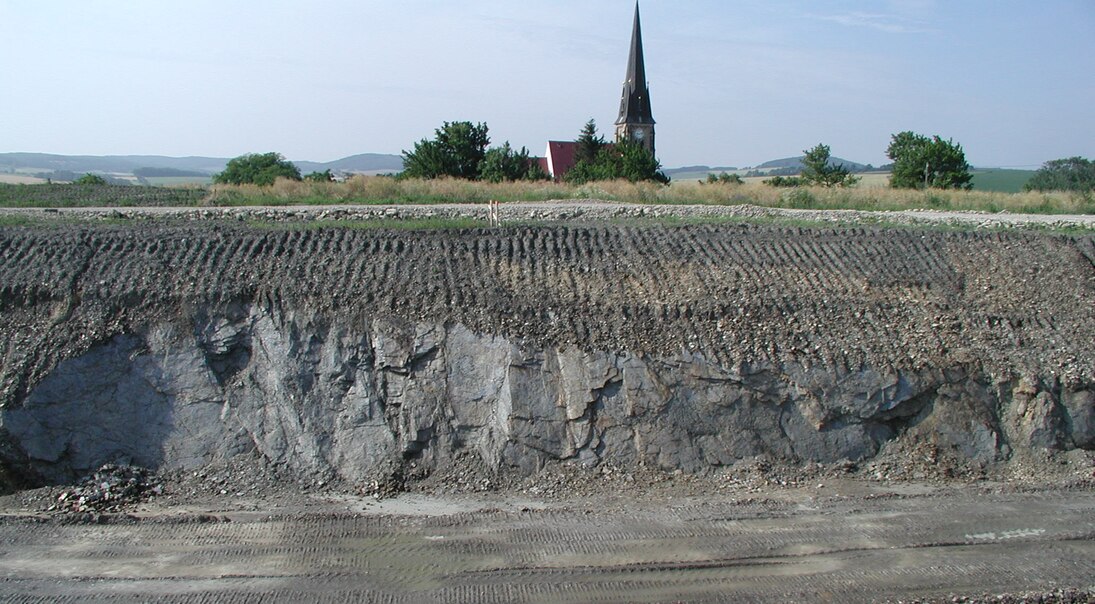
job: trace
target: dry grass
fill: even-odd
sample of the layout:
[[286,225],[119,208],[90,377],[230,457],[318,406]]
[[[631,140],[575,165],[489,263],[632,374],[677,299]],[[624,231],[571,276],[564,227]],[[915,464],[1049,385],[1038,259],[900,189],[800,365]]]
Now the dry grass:
[[845,189],[806,188],[774,188],[757,182],[739,185],[681,182],[668,187],[655,184],[613,181],[576,185],[546,182],[518,182],[494,184],[451,179],[425,180],[400,180],[383,176],[357,176],[343,183],[318,183],[281,180],[270,187],[216,185],[204,202],[210,205],[382,204],[433,203],[482,203],[489,200],[508,201],[535,201],[577,199],[594,199],[647,204],[696,204],[733,205],[748,204],[772,207],[815,209],[897,210],[920,209],[1028,213],[1095,213],[1095,197],[1064,193],[1011,193],[933,190],[897,190],[874,186]]

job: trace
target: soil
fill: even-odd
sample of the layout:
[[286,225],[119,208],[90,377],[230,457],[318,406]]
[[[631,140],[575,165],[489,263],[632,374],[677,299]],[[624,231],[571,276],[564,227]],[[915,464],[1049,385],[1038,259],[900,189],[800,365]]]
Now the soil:
[[164,492],[109,513],[78,513],[46,508],[59,489],[43,489],[0,498],[0,597],[10,602],[272,601],[361,602],[716,602],[1092,602],[1095,591],[1095,492],[1089,479],[1066,488],[990,481],[884,481],[863,478],[847,468],[781,469],[757,462],[725,475],[703,477],[600,468],[595,471],[553,469],[534,479],[488,491],[420,485],[412,492],[386,497],[342,491],[337,486],[280,482],[257,463],[164,477]]
[[59,362],[138,323],[179,314],[179,307],[264,299],[362,319],[382,315],[464,325],[476,333],[495,334],[537,345],[656,354],[693,351],[727,363],[794,361],[833,368],[880,367],[907,369],[977,365],[990,375],[1054,379],[1070,385],[1095,382],[1095,295],[1095,237],[993,232],[945,232],[867,227],[834,229],[731,225],[668,228],[591,224],[416,232],[413,237],[399,230],[307,229],[263,229],[216,221],[118,226],[61,223],[57,229],[0,228],[0,308],[8,318],[0,328],[4,366],[0,404],[18,398]]

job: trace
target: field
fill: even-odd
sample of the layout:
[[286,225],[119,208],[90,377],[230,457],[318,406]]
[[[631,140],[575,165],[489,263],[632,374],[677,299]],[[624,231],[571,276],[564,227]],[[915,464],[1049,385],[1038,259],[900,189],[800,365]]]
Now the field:
[[885,174],[868,174],[857,188],[843,189],[769,187],[752,178],[742,185],[678,182],[669,187],[654,184],[614,181],[575,185],[545,182],[484,183],[455,180],[402,180],[379,176],[358,176],[342,183],[320,183],[280,181],[269,187],[220,185],[209,187],[83,187],[61,184],[26,186],[0,184],[0,207],[39,207],[206,206],[259,206],[376,204],[440,204],[594,199],[643,204],[749,205],[803,209],[908,210],[914,209],[1056,214],[1095,214],[1095,196],[1065,193],[1002,193],[983,191],[895,190],[885,187]]
[[[1030,170],[992,169],[973,170],[973,190],[983,192],[1019,193],[1035,172]],[[871,172],[855,175],[861,179],[857,186],[858,189],[883,189],[889,187],[889,173],[879,172]],[[679,174],[674,176],[673,184],[692,183],[705,180],[708,172],[696,172]],[[770,177],[744,177],[746,183],[761,184]]]
[[1002,169],[998,170],[973,170],[973,185],[975,190],[991,191],[1009,193],[1018,193],[1022,191],[1024,186],[1036,172],[1029,170],[1013,170]]
[[32,176],[20,174],[0,173],[0,184],[43,184],[47,182],[45,180]]
[[152,186],[168,187],[187,186],[209,186],[212,182],[211,178],[207,177],[146,177],[145,180]]

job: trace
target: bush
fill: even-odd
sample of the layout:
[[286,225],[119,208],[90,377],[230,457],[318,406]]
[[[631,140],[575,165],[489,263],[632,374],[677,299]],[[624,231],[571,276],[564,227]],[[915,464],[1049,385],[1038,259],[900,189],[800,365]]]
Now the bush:
[[778,175],[763,181],[764,184],[774,187],[799,187],[807,184],[803,178],[792,176],[786,176]]
[[706,181],[699,181],[703,184],[722,184],[739,185],[744,184],[744,181],[739,174],[730,174],[723,172],[718,175],[712,173],[708,173]]
[[1078,156],[1064,159],[1053,160],[1045,163],[1035,174],[1025,186],[1026,191],[1069,191],[1083,193],[1090,193],[1095,192],[1095,162]]
[[102,177],[98,175],[88,173],[73,181],[73,184],[80,185],[86,185],[99,186],[106,185],[107,181]]
[[295,165],[288,161],[279,153],[271,152],[262,154],[247,154],[233,159],[229,161],[224,171],[213,176],[213,182],[217,184],[252,184],[260,186],[271,186],[279,178],[284,178],[296,181],[302,180],[300,170]]

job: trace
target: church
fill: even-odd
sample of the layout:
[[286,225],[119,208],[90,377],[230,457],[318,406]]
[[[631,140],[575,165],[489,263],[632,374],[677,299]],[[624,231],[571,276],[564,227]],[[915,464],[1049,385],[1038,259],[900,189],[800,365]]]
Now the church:
[[[655,121],[652,116],[648,82],[646,78],[640,19],[639,6],[636,2],[630,50],[618,117],[615,123],[615,140],[633,140],[640,143],[654,155],[655,149]],[[549,141],[544,158],[537,158],[541,168],[553,179],[560,180],[576,163],[577,142],[572,141]]]

